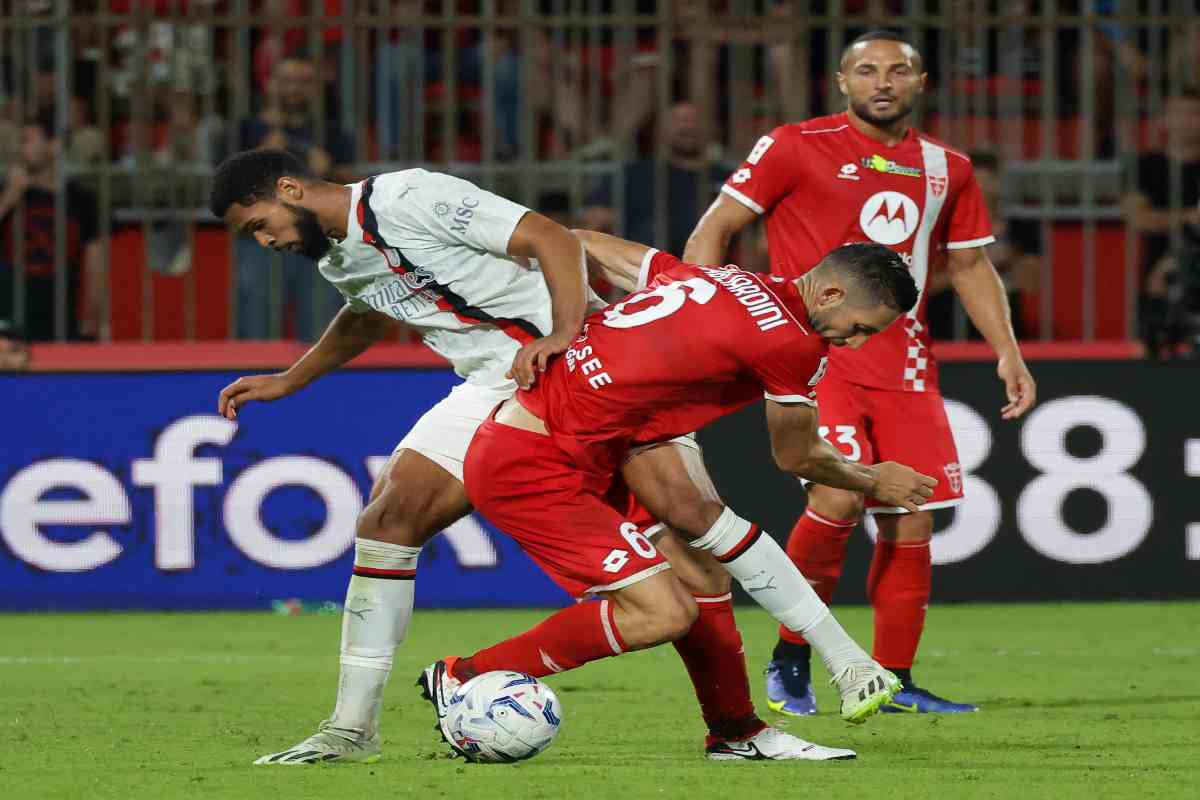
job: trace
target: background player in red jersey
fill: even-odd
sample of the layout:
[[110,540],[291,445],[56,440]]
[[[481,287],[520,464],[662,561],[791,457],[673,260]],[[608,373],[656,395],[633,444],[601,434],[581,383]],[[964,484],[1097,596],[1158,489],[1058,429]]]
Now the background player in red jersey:
[[[873,514],[879,530],[866,590],[875,610],[875,658],[902,678],[905,688],[886,710],[937,712],[974,711],[975,706],[948,701],[914,685],[911,670],[930,595],[932,518],[927,509],[956,505],[962,497],[962,475],[940,392],[924,311],[924,289],[930,270],[945,266],[968,314],[995,351],[1008,402],[1001,409],[1003,419],[1016,419],[1033,405],[1036,387],[1015,342],[1004,288],[983,248],[994,239],[985,207],[968,158],[910,127],[913,108],[927,81],[920,54],[898,34],[880,30],[856,38],[844,51],[837,81],[849,104],[844,113],[779,127],[761,139],[726,184],[689,239],[684,259],[696,263],[720,263],[731,237],[761,214],[765,220],[772,271],[793,278],[833,247],[848,242],[874,241],[900,251],[923,295],[903,320],[858,350],[832,353],[829,374],[820,386],[821,433],[851,459],[866,463],[895,458],[941,480],[931,502],[918,514],[833,487],[811,486],[808,507],[791,534],[787,552],[828,603],[841,573],[847,538],[864,513]],[[767,673],[769,703],[774,710],[797,715],[816,712],[809,676],[809,650],[803,638],[784,629]]]
[[[442,721],[446,702],[459,682],[489,670],[512,669],[540,676],[577,667],[592,660],[662,643],[682,635],[697,616],[696,605],[653,545],[605,496],[624,459],[635,447],[688,433],[765,395],[773,451],[780,467],[815,480],[867,493],[914,511],[931,493],[936,480],[898,464],[856,465],[818,436],[813,389],[824,373],[829,344],[857,346],[893,322],[916,301],[915,284],[895,253],[874,243],[840,247],[796,281],[747,273],[735,267],[701,267],[631,242],[594,234],[585,241],[590,256],[639,275],[636,294],[589,317],[584,331],[532,388],[503,403],[473,439],[465,464],[466,487],[476,508],[513,537],[567,591],[576,596],[599,594],[606,599],[562,610],[531,630],[464,659],[448,658],[425,669],[420,681]],[[900,685],[847,636],[779,546],[719,502],[707,504],[705,529],[688,534],[690,547],[711,553],[777,621],[812,640],[842,694],[842,718],[859,723],[881,706]],[[763,758],[756,736],[744,743],[708,742],[709,758]],[[854,755],[815,747],[792,757],[824,759]]]

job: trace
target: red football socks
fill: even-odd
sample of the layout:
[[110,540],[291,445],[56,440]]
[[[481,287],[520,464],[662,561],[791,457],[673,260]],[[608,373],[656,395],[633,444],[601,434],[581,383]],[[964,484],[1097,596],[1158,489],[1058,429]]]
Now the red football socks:
[[[823,517],[807,509],[797,522],[790,535],[786,550],[792,561],[812,586],[816,593],[825,604],[829,605],[841,575],[848,539],[859,520],[836,520]],[[779,633],[781,640],[795,644],[805,644],[804,637],[780,625]]]
[[526,632],[480,651],[467,658],[459,659],[452,668],[453,677],[464,681],[475,675],[494,670],[509,670],[522,672],[538,677],[573,669],[591,661],[620,654],[626,649],[613,619],[613,606],[609,600],[585,602],[561,610]]
[[756,715],[751,696],[741,636],[736,626],[731,593],[716,597],[696,596],[700,614],[687,635],[673,643],[685,664],[701,707],[703,718],[709,730],[706,745],[719,741],[741,740],[757,734],[767,726]]
[[874,658],[882,665],[890,669],[911,669],[922,632],[931,591],[931,558],[929,541],[896,543],[879,540],[876,544],[867,582],[867,595],[874,609]]

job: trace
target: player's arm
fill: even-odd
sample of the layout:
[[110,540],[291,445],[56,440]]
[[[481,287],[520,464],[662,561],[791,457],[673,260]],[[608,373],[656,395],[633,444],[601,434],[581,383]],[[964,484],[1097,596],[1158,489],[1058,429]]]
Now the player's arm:
[[818,413],[815,406],[799,403],[782,403],[767,399],[766,414],[774,458],[781,469],[813,482],[869,495],[890,506],[902,507],[915,512],[932,494],[937,481],[904,465],[892,462],[866,466],[850,461],[837,449],[824,440],[818,433]]
[[575,234],[583,244],[586,252],[588,270],[605,280],[616,288],[631,292],[640,288],[641,273],[645,256],[652,248],[605,233],[583,230],[574,230]]
[[223,389],[219,395],[218,412],[227,419],[233,420],[242,406],[251,401],[272,401],[294,393],[318,378],[350,361],[393,330],[396,324],[391,318],[371,309],[358,314],[347,305],[343,307],[331,322],[317,343],[287,370],[280,373],[242,377]]
[[391,224],[397,228],[397,238],[410,237],[429,239],[438,244],[456,246],[521,260],[537,259],[552,301],[552,331],[523,346],[516,355],[508,375],[525,388],[533,382],[536,368],[544,368],[550,356],[566,349],[579,332],[586,314],[587,296],[582,247],[569,230],[542,215],[462,179],[445,173],[415,172],[383,176],[380,192],[386,192],[385,207]]
[[1036,384],[1023,359],[1011,323],[1011,314],[1007,296],[1002,281],[982,246],[948,250],[948,271],[952,285],[959,296],[968,316],[996,353],[998,358],[997,373],[1005,385],[1008,402],[1002,409],[1002,419],[1013,419],[1022,415],[1034,404],[1036,397]]
[[795,136],[789,132],[788,126],[781,126],[760,138],[740,166],[729,176],[717,198],[701,218],[689,238],[683,256],[685,262],[703,265],[718,265],[723,263],[732,237],[800,186],[805,181],[804,162],[809,159],[798,148]]
[[689,237],[682,258],[687,263],[712,265],[722,263],[733,236],[755,220],[757,213],[723,192],[717,198],[704,214]]
[[581,330],[587,311],[587,287],[583,248],[578,238],[563,226],[538,213],[530,211],[523,216],[509,239],[506,253],[511,256],[537,259],[551,296],[553,329],[549,335],[524,345],[516,356],[509,374],[522,388],[528,388],[536,379],[535,370],[544,371],[550,356],[565,351]]

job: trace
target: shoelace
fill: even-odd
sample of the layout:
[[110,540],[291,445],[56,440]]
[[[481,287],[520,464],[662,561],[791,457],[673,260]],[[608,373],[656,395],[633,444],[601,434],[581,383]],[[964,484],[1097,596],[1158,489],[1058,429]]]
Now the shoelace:
[[863,677],[860,673],[865,669],[868,673],[873,671],[869,665],[850,664],[835,676],[831,677],[829,682],[831,686],[839,687],[842,682],[855,683]]

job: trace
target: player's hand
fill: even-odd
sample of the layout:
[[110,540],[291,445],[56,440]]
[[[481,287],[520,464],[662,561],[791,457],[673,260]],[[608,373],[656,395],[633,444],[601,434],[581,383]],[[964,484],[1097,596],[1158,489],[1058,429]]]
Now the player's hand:
[[905,465],[894,462],[883,462],[870,468],[875,476],[875,483],[869,493],[874,498],[890,506],[902,507],[913,513],[931,497],[938,481],[932,477],[920,473]]
[[254,401],[272,401],[291,394],[298,389],[284,373],[279,374],[247,376],[238,379],[221,391],[218,402],[218,413],[229,420],[235,420],[239,409],[247,403]]
[[1036,383],[1020,355],[1015,353],[1000,357],[997,369],[998,376],[1004,383],[1008,402],[1002,409],[1002,419],[1015,419],[1021,416],[1032,407],[1036,400]]
[[544,372],[551,357],[566,350],[575,336],[573,335],[552,334],[525,344],[517,353],[510,369],[506,374],[507,378],[514,379],[522,389],[529,389],[536,381],[538,373]]

